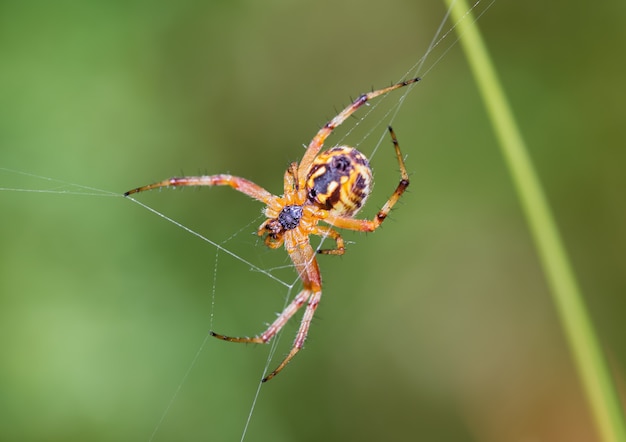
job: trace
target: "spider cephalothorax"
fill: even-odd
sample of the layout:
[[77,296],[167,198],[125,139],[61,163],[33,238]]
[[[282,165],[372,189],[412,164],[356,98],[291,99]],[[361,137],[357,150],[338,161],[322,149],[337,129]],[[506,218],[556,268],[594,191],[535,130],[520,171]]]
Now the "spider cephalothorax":
[[[248,179],[224,174],[205,176],[172,178],[128,191],[125,196],[155,188],[173,186],[229,186],[265,204],[266,221],[260,226],[257,233],[265,238],[265,244],[272,249],[284,245],[303,284],[303,288],[270,326],[262,333],[254,337],[231,337],[211,332],[212,336],[229,342],[265,343],[272,339],[293,315],[306,303],[306,308],[297,334],[292,349],[275,370],[264,378],[264,382],[272,378],[284,368],[304,345],[312,318],[321,298],[321,277],[315,253],[342,255],[345,250],[343,238],[333,227],[366,232],[371,232],[377,229],[408,186],[409,179],[394,131],[389,128],[401,174],[401,179],[394,192],[372,220],[357,219],[353,217],[364,204],[371,191],[373,183],[372,173],[367,159],[360,151],[348,146],[337,146],[320,153],[327,137],[352,114],[371,99],[416,82],[420,79],[416,78],[359,96],[355,101],[322,127],[311,141],[300,163],[292,163],[284,174],[284,194],[277,197]],[[310,235],[327,237],[334,241],[335,247],[331,249],[312,250],[309,240]],[[319,225],[320,220],[328,225]]]

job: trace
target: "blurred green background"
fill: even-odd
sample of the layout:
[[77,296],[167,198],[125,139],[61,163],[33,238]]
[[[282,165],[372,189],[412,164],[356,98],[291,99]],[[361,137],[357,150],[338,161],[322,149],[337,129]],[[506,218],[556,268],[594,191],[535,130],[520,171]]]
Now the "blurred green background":
[[[209,328],[235,336],[260,332],[294,291],[260,273],[130,201],[111,194],[179,174],[232,172],[280,193],[284,168],[300,156],[316,129],[358,93],[399,80],[424,53],[446,10],[439,1],[323,1],[315,2],[68,2],[0,2],[0,317],[0,440],[148,440],[156,429],[154,440],[240,440],[270,348],[204,341]],[[521,440],[588,441],[597,439],[529,234],[463,55],[457,45],[413,88],[393,123],[412,174],[412,187],[380,231],[370,235],[345,233],[349,248],[344,257],[320,257],[325,292],[306,347],[280,376],[262,387],[246,435],[246,441],[391,440],[482,441]],[[617,377],[623,381],[625,363],[626,223],[626,136],[624,132],[626,5],[617,1],[580,5],[536,1],[495,3],[479,20],[552,206],[593,319]],[[267,270],[289,264],[283,251],[267,251],[252,233],[262,221],[259,204],[227,188],[138,194],[140,200]],[[377,185],[363,216],[372,216],[397,184],[398,170],[386,137],[372,159]],[[388,121],[383,104],[347,140],[370,156]],[[292,343],[298,320],[286,326],[272,368]],[[457,36],[451,34],[425,64],[428,69]],[[295,275],[288,268],[275,273],[289,283]],[[29,193],[9,189],[50,190],[54,193]],[[91,191],[49,179],[100,189]],[[397,92],[384,103],[393,104],[402,96]]]

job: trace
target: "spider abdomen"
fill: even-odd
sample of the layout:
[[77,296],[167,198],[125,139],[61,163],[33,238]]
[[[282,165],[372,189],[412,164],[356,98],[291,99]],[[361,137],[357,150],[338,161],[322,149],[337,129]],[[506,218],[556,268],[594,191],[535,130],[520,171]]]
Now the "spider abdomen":
[[350,216],[355,214],[364,204],[371,190],[373,181],[372,172],[366,157],[356,149],[348,146],[337,146],[319,154],[313,163],[307,178],[306,185],[309,202],[323,209],[328,210],[340,215]]

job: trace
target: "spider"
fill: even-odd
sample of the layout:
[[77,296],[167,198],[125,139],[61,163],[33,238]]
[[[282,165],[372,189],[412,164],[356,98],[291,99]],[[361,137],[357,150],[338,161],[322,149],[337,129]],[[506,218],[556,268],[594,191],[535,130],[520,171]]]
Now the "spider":
[[[254,337],[230,337],[211,331],[211,335],[219,339],[230,342],[263,344],[269,342],[301,307],[306,306],[298,331],[290,351],[276,369],[261,380],[265,382],[277,375],[304,346],[312,319],[320,301],[322,290],[322,280],[315,254],[342,255],[345,251],[344,239],[332,227],[364,232],[373,232],[378,228],[409,185],[409,178],[397,139],[391,126],[389,130],[402,177],[392,195],[371,220],[353,218],[365,202],[372,188],[373,178],[367,158],[355,148],[343,145],[319,153],[327,137],[350,116],[362,106],[372,99],[421,80],[416,78],[361,95],[320,129],[309,144],[300,163],[292,162],[284,174],[284,195],[277,196],[245,178],[224,174],[205,176],[176,177],[127,191],[124,196],[162,187],[201,186],[229,186],[265,204],[264,214],[267,218],[259,227],[257,234],[265,237],[264,242],[269,248],[274,249],[284,246],[303,284],[303,288],[265,331]],[[314,250],[309,241],[310,234],[331,238],[335,244],[335,248]],[[320,220],[329,226],[319,225]]]

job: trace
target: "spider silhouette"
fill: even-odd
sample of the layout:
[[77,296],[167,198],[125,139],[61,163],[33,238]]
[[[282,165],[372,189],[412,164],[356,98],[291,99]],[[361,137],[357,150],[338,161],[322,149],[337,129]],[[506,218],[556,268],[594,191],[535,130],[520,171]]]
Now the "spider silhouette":
[[[127,191],[124,196],[163,187],[198,186],[228,186],[265,204],[265,220],[257,231],[269,248],[275,249],[284,246],[299,275],[303,288],[265,331],[254,337],[230,337],[210,331],[211,335],[224,341],[261,344],[269,342],[301,307],[306,306],[298,331],[290,351],[276,369],[262,379],[263,383],[277,375],[303,347],[314,314],[322,295],[322,280],[315,254],[342,255],[345,251],[344,241],[335,228],[366,232],[373,232],[378,228],[409,185],[409,179],[397,139],[391,126],[389,130],[400,169],[401,179],[393,193],[372,220],[354,218],[367,199],[373,186],[372,172],[367,158],[355,148],[343,145],[334,147],[320,153],[327,137],[350,116],[362,106],[372,99],[420,80],[415,78],[361,95],[320,129],[309,144],[300,163],[291,163],[284,175],[284,193],[280,196],[274,195],[260,186],[244,178],[225,174],[202,176],[176,177]],[[314,250],[309,239],[310,235],[329,237],[335,242],[335,248]],[[319,225],[320,220],[327,225]]]

